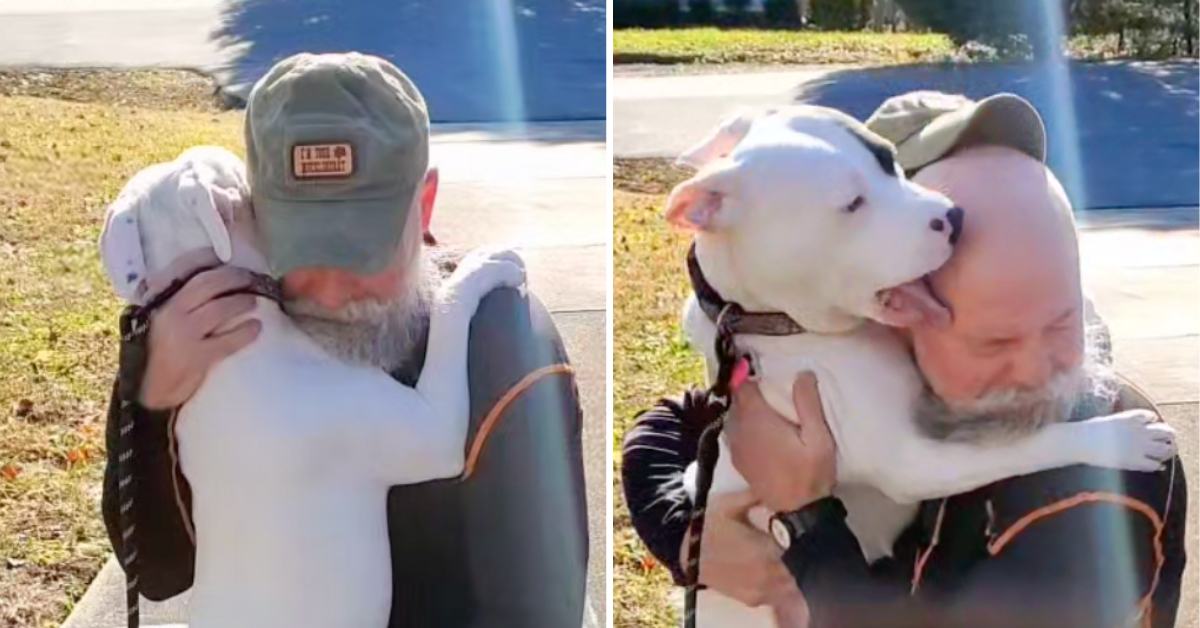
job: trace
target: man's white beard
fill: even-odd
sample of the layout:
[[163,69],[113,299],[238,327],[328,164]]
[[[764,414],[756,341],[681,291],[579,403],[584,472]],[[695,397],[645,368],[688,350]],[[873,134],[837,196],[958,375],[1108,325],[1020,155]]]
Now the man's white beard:
[[1105,339],[1100,338],[1104,328],[1099,323],[1088,326],[1085,336],[1085,353],[1083,363],[1073,370],[1057,374],[1039,390],[1023,390],[1011,389],[995,391],[968,402],[951,404],[940,398],[927,386],[916,407],[916,419],[923,432],[931,438],[960,442],[1001,442],[1025,436],[1048,424],[1107,413],[1116,399],[1119,386],[1114,372],[1111,367]]
[[427,261],[423,252],[417,256],[415,265],[402,293],[397,298],[385,302],[370,300],[352,302],[333,311],[307,300],[292,300],[285,303],[285,309],[296,325],[333,356],[348,362],[376,367],[392,372],[400,369],[416,358],[415,353],[427,330],[432,295],[439,279],[436,265]]

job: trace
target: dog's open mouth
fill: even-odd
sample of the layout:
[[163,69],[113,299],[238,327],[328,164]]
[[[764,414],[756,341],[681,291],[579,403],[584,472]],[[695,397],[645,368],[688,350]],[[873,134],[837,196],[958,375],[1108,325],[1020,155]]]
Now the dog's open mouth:
[[931,288],[928,275],[919,278],[900,285],[882,290],[876,293],[876,299],[879,305],[879,322],[894,327],[911,327],[922,325],[944,326],[950,324],[950,310],[934,294]]

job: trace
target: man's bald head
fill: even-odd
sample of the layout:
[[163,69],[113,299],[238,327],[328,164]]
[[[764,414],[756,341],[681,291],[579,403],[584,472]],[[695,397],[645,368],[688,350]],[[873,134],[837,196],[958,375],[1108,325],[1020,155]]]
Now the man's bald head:
[[1071,207],[1061,184],[1042,163],[1016,150],[995,146],[966,148],[921,170],[913,180],[945,194],[966,212],[964,231],[952,259],[931,277],[934,291],[952,309],[953,323],[946,329],[919,328],[912,331],[914,349],[919,365],[934,391],[952,407],[964,408],[991,394],[1041,391],[1056,378],[1079,368],[1082,357],[1082,302],[1077,241]]
[[997,146],[978,146],[963,150],[923,169],[914,178],[915,182],[945,194],[966,212],[967,226],[957,246],[955,255],[935,276],[941,293],[948,298],[962,290],[970,296],[995,292],[995,282],[1027,284],[1029,278],[1053,269],[1078,270],[1078,247],[1072,209],[1063,187],[1043,164],[1016,150]]

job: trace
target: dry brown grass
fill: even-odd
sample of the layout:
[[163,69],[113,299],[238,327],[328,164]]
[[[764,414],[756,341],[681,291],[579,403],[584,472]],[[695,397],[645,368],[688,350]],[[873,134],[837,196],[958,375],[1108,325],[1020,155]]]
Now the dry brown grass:
[[636,414],[663,396],[678,394],[692,384],[702,382],[702,361],[684,342],[679,326],[679,311],[689,290],[683,266],[689,237],[670,229],[661,217],[662,203],[671,186],[688,175],[665,160],[617,160],[614,167],[614,295],[614,346],[613,351],[615,476],[613,625],[622,628],[670,628],[678,625],[679,590],[671,584],[668,572],[652,558],[632,528],[620,485],[620,445]]
[[[241,151],[241,113],[217,113],[180,105],[170,92],[158,98],[128,96],[138,105],[129,107],[125,96],[106,102],[94,92],[97,102],[81,103],[26,96],[0,96],[0,233],[0,627],[58,626],[111,551],[99,513],[100,482],[103,468],[103,418],[115,366],[118,303],[100,268],[96,243],[106,205],[135,171],[151,163],[167,160],[193,144],[220,144]],[[138,91],[162,77],[134,81]],[[179,85],[185,93],[191,83]]]

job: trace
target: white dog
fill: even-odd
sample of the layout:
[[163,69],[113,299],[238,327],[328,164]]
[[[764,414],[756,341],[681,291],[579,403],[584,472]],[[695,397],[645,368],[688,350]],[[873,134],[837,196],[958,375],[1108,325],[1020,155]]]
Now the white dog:
[[[1171,429],[1139,410],[1081,422],[1053,424],[1014,442],[987,446],[932,440],[921,433],[911,411],[922,390],[922,380],[903,344],[888,330],[867,320],[900,327],[947,314],[929,292],[923,278],[948,260],[963,216],[946,198],[909,182],[893,163],[890,146],[845,114],[819,107],[797,106],[759,116],[744,112],[730,118],[680,161],[699,169],[698,175],[674,188],[666,207],[668,220],[695,231],[695,252],[706,281],[725,299],[753,312],[783,312],[808,332],[785,336],[737,335],[737,350],[753,355],[764,397],[776,411],[796,421],[790,389],[800,371],[815,372],[826,419],[837,446],[837,495],[848,510],[848,522],[869,561],[890,554],[895,538],[914,517],[919,501],[962,493],[1005,478],[1076,463],[1150,471],[1175,454]],[[770,608],[751,609],[710,589],[699,593],[698,626],[747,628],[775,625]],[[717,363],[713,350],[716,327],[692,296],[685,305],[683,326],[691,344],[706,351],[711,377]],[[733,467],[723,441],[711,489],[714,494],[744,489],[747,485]],[[694,464],[684,483],[695,493]],[[751,518],[761,526],[768,516],[762,508]]]
[[[378,369],[347,364],[330,356],[288,319],[275,302],[260,297],[252,315],[262,321],[262,332],[252,344],[221,362],[209,372],[201,387],[179,412],[177,432],[181,467],[192,488],[197,550],[194,587],[189,610],[192,628],[237,626],[311,628],[386,626],[390,611],[391,571],[385,499],[388,486],[456,476],[462,469],[469,408],[466,359],[469,323],[481,298],[496,286],[520,287],[524,280],[524,266],[513,252],[470,254],[440,289],[430,319],[427,358],[415,389],[403,386]],[[242,161],[224,149],[204,147],[188,150],[173,162],[151,166],[134,177],[111,207],[100,245],[105,265],[119,295],[134,303],[145,302],[144,278],[189,250],[211,246],[222,261],[265,273],[265,262],[255,247],[244,199],[249,198]]]

